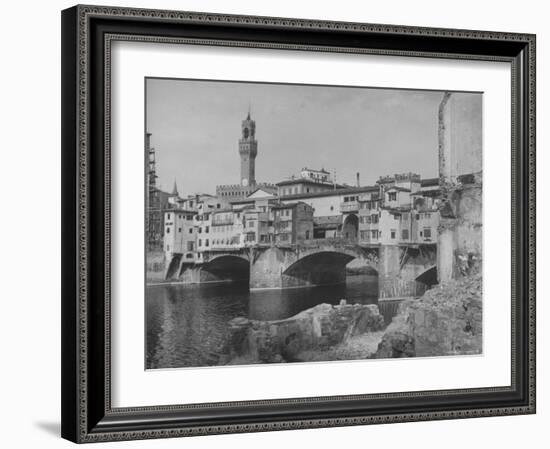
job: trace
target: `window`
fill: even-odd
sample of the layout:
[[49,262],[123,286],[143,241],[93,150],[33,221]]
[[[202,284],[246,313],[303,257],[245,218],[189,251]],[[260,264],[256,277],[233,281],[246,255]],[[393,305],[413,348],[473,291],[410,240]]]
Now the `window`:
[[420,215],[418,214],[416,214],[415,217],[416,220],[419,220],[420,219]]
[[168,226],[166,229],[166,234],[169,234],[170,233],[170,229]]
[[178,233],[181,233],[182,232],[182,228],[180,228],[182,227],[178,228]]
[[189,234],[192,234],[193,232],[193,228],[190,227],[189,230]]
[[402,240],[408,240],[409,238],[409,230],[407,229],[403,229],[402,232]]
[[205,229],[205,233],[209,233],[209,226],[206,226]]
[[199,226],[198,231],[199,234],[202,233],[202,227],[200,227]]
[[205,246],[208,247],[209,245],[209,240],[207,239],[205,239]]
[[371,214],[372,223],[374,223],[374,224],[378,223],[378,216],[377,214],[373,214],[372,216]]
[[170,246],[168,245],[166,245],[166,251],[170,251]]
[[388,195],[388,200],[391,201],[396,201],[397,199],[397,192],[389,192]]
[[390,230],[390,237],[391,239],[395,239],[396,237],[396,230],[392,230],[394,229]]
[[334,211],[334,206],[331,205],[330,207],[330,211]]
[[194,249],[194,242],[190,241],[188,241],[187,244],[187,250],[189,251],[193,251]]
[[171,215],[169,212],[167,215],[167,220],[170,220],[171,219]]
[[305,235],[305,239],[309,239],[310,237],[310,231],[308,230],[306,230]]
[[424,228],[423,235],[424,233],[424,238],[427,239],[431,238],[431,228]]
[[250,228],[254,227],[254,221],[250,220],[248,223],[248,227]]
[[198,242],[198,246],[202,246],[202,239],[199,239]]

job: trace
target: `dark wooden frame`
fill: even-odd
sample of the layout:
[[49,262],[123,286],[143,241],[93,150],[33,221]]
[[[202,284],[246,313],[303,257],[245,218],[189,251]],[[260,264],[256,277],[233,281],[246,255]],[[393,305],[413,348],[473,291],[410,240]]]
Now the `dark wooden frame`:
[[[120,440],[236,432],[243,432],[533,413],[535,409],[535,35],[290,19],[90,6],[76,6],[62,12],[62,436],[76,442]],[[110,405],[110,118],[109,112],[110,78],[110,43],[114,40],[134,40],[253,47],[318,51],[506,61],[512,66],[512,290],[512,385],[506,387],[309,398],[116,409]]]

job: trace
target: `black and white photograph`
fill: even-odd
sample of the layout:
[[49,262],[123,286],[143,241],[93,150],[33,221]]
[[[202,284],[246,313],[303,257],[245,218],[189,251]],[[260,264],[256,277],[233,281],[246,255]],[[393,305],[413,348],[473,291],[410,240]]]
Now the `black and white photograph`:
[[311,85],[187,79],[145,78],[145,224],[146,274],[145,299],[146,369],[153,369],[418,357],[470,356],[482,354],[482,228],[482,115],[483,93],[352,86]]

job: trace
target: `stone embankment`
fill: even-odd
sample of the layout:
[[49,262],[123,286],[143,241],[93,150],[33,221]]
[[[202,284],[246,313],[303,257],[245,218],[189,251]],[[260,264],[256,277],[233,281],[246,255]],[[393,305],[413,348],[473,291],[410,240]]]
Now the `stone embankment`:
[[441,287],[437,286],[426,292],[421,298],[406,300],[399,305],[398,313],[384,333],[375,355],[376,358],[389,358],[435,356],[481,354],[482,350],[482,280],[480,274],[476,274],[452,281]]
[[[344,301],[339,305],[321,304],[284,320],[272,321],[257,321],[239,317],[230,321],[226,364],[292,362],[318,360],[329,360],[357,358],[364,354],[367,347],[374,352],[384,326],[384,320],[376,305],[348,305]],[[351,346],[345,349],[356,355],[338,356],[336,348],[347,343]],[[376,338],[370,337],[370,345],[359,344],[360,339],[371,333],[377,333]]]

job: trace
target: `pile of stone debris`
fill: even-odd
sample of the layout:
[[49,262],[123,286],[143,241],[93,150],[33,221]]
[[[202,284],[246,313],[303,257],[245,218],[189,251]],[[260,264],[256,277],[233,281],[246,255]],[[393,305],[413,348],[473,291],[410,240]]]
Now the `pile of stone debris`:
[[480,274],[474,274],[450,282],[442,286],[437,286],[426,292],[424,296],[418,299],[407,300],[400,304],[397,316],[392,321],[384,333],[375,356],[377,358],[413,357],[482,354],[482,279]]

